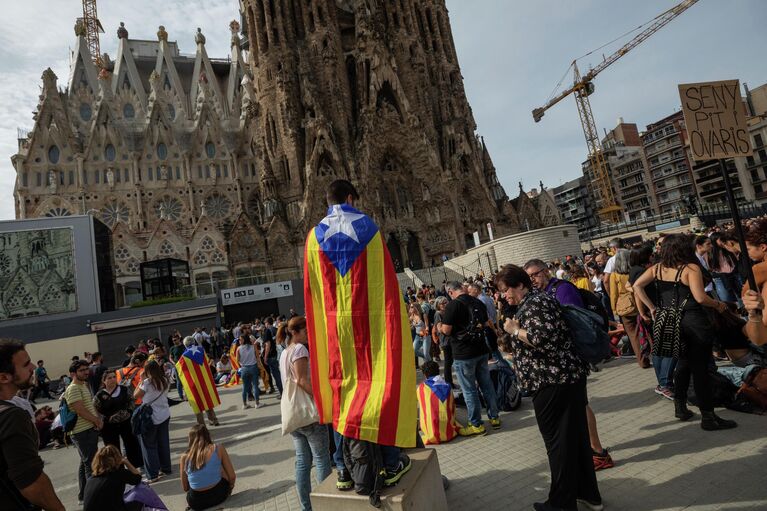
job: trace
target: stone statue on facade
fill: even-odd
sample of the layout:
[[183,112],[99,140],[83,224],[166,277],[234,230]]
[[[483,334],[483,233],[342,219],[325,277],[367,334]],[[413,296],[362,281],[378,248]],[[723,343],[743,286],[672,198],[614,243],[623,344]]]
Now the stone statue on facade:
[[110,188],[114,188],[115,181],[115,177],[114,172],[112,168],[109,168],[106,173],[107,181]]
[[168,33],[163,25],[160,25],[157,33],[158,41],[163,41],[167,42],[168,40]]

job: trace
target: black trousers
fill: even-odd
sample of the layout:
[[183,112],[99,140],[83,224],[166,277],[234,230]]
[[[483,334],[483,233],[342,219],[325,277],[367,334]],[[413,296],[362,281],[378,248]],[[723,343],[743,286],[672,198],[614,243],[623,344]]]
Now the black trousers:
[[210,489],[200,492],[190,489],[187,493],[186,497],[188,506],[194,511],[199,511],[213,507],[223,502],[230,496],[231,492],[230,484],[226,479],[222,478],[217,485]]
[[585,410],[586,404],[586,383],[584,379],[577,383],[565,385],[554,385],[541,388],[534,394],[533,402],[537,423],[546,447],[551,473],[551,486],[547,503],[552,506],[575,510],[577,497],[592,502],[602,502],[600,496],[593,464]]
[[143,457],[138,439],[132,432],[130,419],[119,423],[105,423],[101,433],[102,438],[105,445],[113,445],[119,450],[121,449],[120,440],[122,440],[125,450],[125,455],[133,466],[137,468],[143,467]]
[[683,318],[682,323],[682,340],[685,344],[685,356],[678,361],[674,378],[674,390],[676,399],[686,401],[691,375],[699,409],[703,412],[714,411],[710,376],[708,374],[708,368],[712,355],[712,331],[706,315],[699,313],[695,314],[687,312]]

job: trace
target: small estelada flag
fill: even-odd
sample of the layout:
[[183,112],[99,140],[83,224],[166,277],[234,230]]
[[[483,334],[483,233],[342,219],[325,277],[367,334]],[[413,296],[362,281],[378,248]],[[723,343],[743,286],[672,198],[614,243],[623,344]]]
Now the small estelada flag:
[[177,373],[183,385],[185,393],[194,412],[197,413],[215,408],[221,402],[210,367],[209,360],[202,347],[194,345],[185,351],[176,364]]
[[332,423],[335,430],[347,437],[389,446],[414,447],[416,439],[416,412],[414,354],[410,327],[395,270],[381,232],[371,218],[346,203],[330,206],[327,216],[309,232],[305,249],[304,291],[308,333],[312,388],[321,423]]
[[232,344],[230,348],[229,355],[229,359],[232,366],[232,374],[229,380],[225,386],[230,387],[235,386],[241,383],[241,377],[239,371],[240,367],[238,355],[239,342],[236,338]]
[[423,444],[428,445],[444,443],[456,437],[461,426],[456,420],[455,411],[455,405],[450,385],[441,378],[436,377],[427,379],[419,385],[417,393],[419,406],[419,422]]

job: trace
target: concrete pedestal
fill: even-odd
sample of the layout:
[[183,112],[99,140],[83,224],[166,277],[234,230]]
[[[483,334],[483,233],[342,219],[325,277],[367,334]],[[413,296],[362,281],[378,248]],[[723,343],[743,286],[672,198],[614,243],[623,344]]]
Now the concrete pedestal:
[[[412,466],[395,487],[383,489],[381,496],[381,511],[448,511],[447,503],[437,456],[435,449],[413,449],[406,452],[412,462]],[[369,502],[369,497],[357,495],[354,491],[342,492],[336,489],[336,477],[331,474],[311,495],[311,500],[314,511],[370,511],[374,509]]]

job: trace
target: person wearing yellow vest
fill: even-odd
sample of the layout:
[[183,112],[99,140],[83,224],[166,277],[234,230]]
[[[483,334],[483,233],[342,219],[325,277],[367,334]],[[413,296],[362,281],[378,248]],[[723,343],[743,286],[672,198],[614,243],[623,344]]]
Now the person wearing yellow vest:
[[78,501],[82,504],[83,494],[87,479],[91,478],[92,470],[91,465],[98,448],[99,431],[103,426],[103,421],[97,413],[93,404],[93,397],[87,384],[89,375],[89,363],[84,360],[77,360],[72,363],[69,370],[73,378],[72,382],[66,389],[63,397],[66,401],[69,408],[77,414],[77,421],[71,433],[71,437],[80,457],[80,463],[78,473],[78,482],[79,486]]

